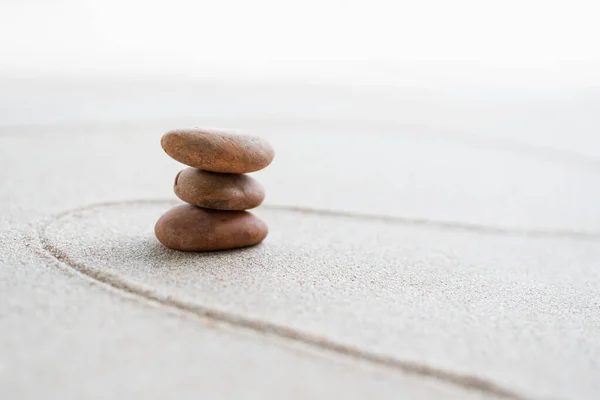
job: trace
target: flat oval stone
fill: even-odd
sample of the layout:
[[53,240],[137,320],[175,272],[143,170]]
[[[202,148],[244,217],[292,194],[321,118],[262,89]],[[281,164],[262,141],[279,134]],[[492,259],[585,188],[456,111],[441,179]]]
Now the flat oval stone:
[[167,154],[176,160],[186,165],[208,171],[226,173],[248,173],[263,169],[271,163],[274,157],[274,148],[264,139],[254,136],[230,133],[222,131],[195,129],[183,129],[170,131],[164,134],[161,140],[161,145]]
[[265,196],[264,188],[257,180],[248,175],[242,174],[228,174],[211,172],[193,168],[188,168],[181,171],[177,176],[175,180],[174,189],[175,194],[182,200],[190,204],[210,209],[225,210],[244,210],[254,208],[261,204]]
[[226,211],[205,209],[186,204],[172,208],[160,217],[155,226],[155,234],[158,240],[165,246],[172,249],[186,251],[209,251],[231,249],[255,245],[263,241],[267,235],[268,229],[265,223],[257,217],[246,211]]

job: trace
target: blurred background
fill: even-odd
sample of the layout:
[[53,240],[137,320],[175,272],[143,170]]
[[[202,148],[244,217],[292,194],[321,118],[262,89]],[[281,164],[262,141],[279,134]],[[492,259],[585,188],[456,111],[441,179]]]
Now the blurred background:
[[[503,101],[528,101],[530,96],[551,100],[552,96],[571,101],[573,96],[598,101],[597,89],[600,84],[600,26],[597,22],[598,6],[596,1],[517,0],[495,1],[457,0],[453,1],[435,0],[414,1],[310,0],[299,2],[268,0],[243,1],[239,0],[211,1],[173,0],[167,1],[117,0],[2,0],[0,7],[0,76],[16,79],[53,79],[118,80],[251,81],[305,84],[327,84],[393,88],[446,90]],[[5,111],[2,116],[5,123],[16,122],[13,107],[9,113]]]
[[[409,123],[420,123],[527,139],[535,136],[547,145],[565,145],[589,153],[590,122],[600,110],[600,56],[597,1],[509,0],[505,1],[445,0],[404,1],[310,0],[299,2],[268,0],[242,1],[143,0],[3,0],[0,5],[0,125],[58,122],[126,120],[144,118],[213,115],[217,113],[254,115],[302,115],[370,119],[393,118]],[[567,142],[559,137],[566,127],[572,131]]]
[[319,82],[421,86],[444,84],[502,87],[574,87],[598,85],[600,81],[600,48],[597,44],[600,28],[597,22],[598,7],[595,1],[518,0],[496,1],[457,0],[453,1],[434,0],[414,1],[310,0],[299,2],[268,0],[243,1],[239,0],[209,1],[175,0],[166,1],[34,0],[3,0],[0,18],[2,57],[0,72],[25,76],[58,74],[241,79],[288,79]]
[[598,134],[600,109],[600,27],[597,1],[565,1],[523,0],[515,1],[438,0],[408,1],[310,0],[299,2],[268,0],[191,1],[93,0],[2,0],[0,7],[0,126],[69,123],[105,123],[162,119],[176,125],[206,118],[281,118],[376,121],[392,121],[402,124],[424,125],[442,130],[569,151],[579,155],[600,155]]

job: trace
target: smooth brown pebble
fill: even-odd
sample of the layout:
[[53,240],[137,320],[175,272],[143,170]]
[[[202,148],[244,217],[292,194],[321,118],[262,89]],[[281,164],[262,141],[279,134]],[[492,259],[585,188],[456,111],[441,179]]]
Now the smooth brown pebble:
[[182,200],[190,204],[210,209],[225,210],[244,210],[254,208],[261,204],[265,196],[264,188],[257,180],[247,175],[241,174],[229,174],[210,172],[192,168],[188,168],[181,171],[177,176],[175,180],[174,189],[175,194]]
[[267,235],[268,229],[265,223],[257,217],[247,211],[226,211],[205,209],[186,204],[175,207],[168,211],[160,217],[155,226],[155,234],[158,240],[165,246],[172,249],[186,251],[209,251],[231,249],[255,245],[263,241]]
[[167,154],[176,160],[186,165],[208,171],[226,173],[247,173],[261,170],[270,164],[274,157],[274,151],[272,147],[266,140],[254,136],[230,133],[222,131],[195,129],[184,129],[170,131],[164,134],[161,140],[161,145]]

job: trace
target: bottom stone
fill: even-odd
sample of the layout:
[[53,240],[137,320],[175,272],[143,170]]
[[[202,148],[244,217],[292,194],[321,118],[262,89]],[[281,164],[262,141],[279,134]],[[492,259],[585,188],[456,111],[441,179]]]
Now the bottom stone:
[[165,246],[172,249],[184,251],[209,251],[231,249],[255,245],[263,241],[267,235],[268,229],[265,223],[253,214],[245,211],[228,211],[205,209],[186,204],[175,207],[168,211],[160,217],[155,226],[155,234],[158,240]]

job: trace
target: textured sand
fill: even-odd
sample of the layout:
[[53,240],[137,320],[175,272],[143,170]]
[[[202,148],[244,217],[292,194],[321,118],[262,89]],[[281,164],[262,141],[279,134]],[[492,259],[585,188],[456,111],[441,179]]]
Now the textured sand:
[[[493,398],[497,396],[536,398],[597,398],[599,394],[600,262],[599,164],[594,149],[595,138],[569,142],[567,134],[546,139],[538,130],[518,141],[491,141],[488,134],[470,135],[404,123],[353,124],[315,119],[174,118],[169,121],[0,127],[0,398],[148,398],[214,396],[226,398]],[[263,245],[240,251],[195,255],[172,252],[160,247],[151,233],[155,219],[175,201],[171,181],[181,166],[164,155],[158,142],[164,129],[192,125],[227,126],[263,133],[278,151],[272,167],[255,175],[267,189],[266,205],[256,212],[269,223],[272,232]],[[56,116],[68,112],[56,104]]]
[[[41,229],[45,248],[77,270],[130,292],[171,304],[193,312],[214,314],[218,318],[291,337],[298,336],[353,346],[362,358],[382,355],[429,369],[455,373],[452,382],[477,377],[517,388],[523,393],[551,395],[566,389],[575,394],[583,385],[599,391],[594,365],[600,356],[596,347],[596,336],[590,337],[585,326],[596,330],[600,321],[597,306],[600,274],[596,266],[600,251],[597,241],[530,236],[526,237],[364,218],[266,208],[258,211],[270,226],[269,240],[262,245],[245,250],[198,255],[169,251],[160,246],[153,236],[151,224],[172,202],[136,202],[93,207],[64,215]],[[545,389],[531,390],[530,385],[541,379],[549,379]],[[586,275],[586,286],[579,285],[577,276]],[[280,331],[281,327],[291,328],[294,332]],[[569,369],[562,368],[568,359]]]

